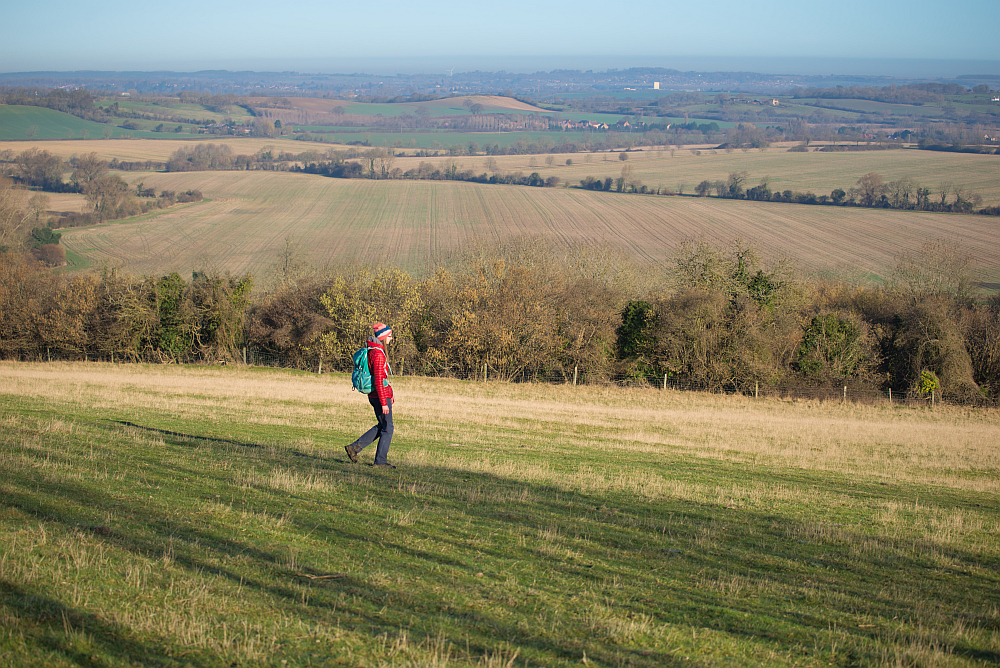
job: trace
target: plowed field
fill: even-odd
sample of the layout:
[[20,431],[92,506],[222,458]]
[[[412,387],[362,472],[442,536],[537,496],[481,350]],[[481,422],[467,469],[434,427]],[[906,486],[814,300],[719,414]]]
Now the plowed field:
[[922,213],[680,197],[663,197],[452,182],[342,180],[297,174],[264,172],[195,172],[175,174],[146,173],[127,177],[160,190],[200,189],[213,201],[181,206],[147,219],[64,232],[63,242],[68,249],[93,261],[93,266],[118,266],[140,274],[182,273],[208,268],[266,275],[272,271],[287,238],[299,244],[311,262],[321,265],[351,259],[386,262],[418,273],[440,254],[464,245],[520,235],[538,235],[558,244],[609,243],[620,247],[654,267],[663,264],[680,241],[699,237],[724,243],[740,238],[753,242],[766,255],[792,258],[806,271],[884,277],[902,251],[916,251],[925,242],[945,237],[959,242],[980,266],[978,280],[1000,287],[1000,221],[992,217]]

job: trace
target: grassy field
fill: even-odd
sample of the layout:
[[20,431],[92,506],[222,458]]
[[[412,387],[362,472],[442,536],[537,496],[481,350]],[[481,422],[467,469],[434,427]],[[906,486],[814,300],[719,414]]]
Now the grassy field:
[[122,111],[144,113],[162,116],[172,116],[176,119],[207,120],[221,122],[232,120],[242,123],[253,118],[245,108],[234,104],[223,111],[209,111],[204,105],[167,98],[147,99],[109,98],[98,102],[96,106],[106,108],[116,104]]
[[927,242],[946,237],[960,244],[977,265],[977,281],[1000,285],[1000,226],[995,218],[723,200],[711,198],[638,196],[568,189],[473,184],[460,182],[343,180],[298,174],[265,172],[192,172],[167,174],[129,174],[127,179],[160,190],[201,189],[211,201],[179,207],[150,220],[127,221],[64,231],[61,243],[70,251],[90,259],[95,267],[116,266],[144,276],[176,271],[186,276],[198,268],[269,275],[288,239],[300,246],[307,260],[319,266],[351,259],[384,262],[418,273],[446,253],[468,245],[524,235],[544,237],[557,247],[582,243],[605,244],[623,248],[640,261],[663,267],[679,242],[699,237],[725,245],[738,237],[755,244],[765,256],[791,258],[806,272],[870,278],[888,275],[902,251],[916,252]]
[[[380,103],[368,103],[315,97],[283,98],[289,101],[289,106],[268,106],[263,109],[279,114],[290,109],[299,110],[311,115],[340,114],[367,116],[385,116],[414,115],[423,107],[429,116],[441,116],[464,115],[471,113],[469,106],[476,104],[481,104],[483,113],[535,113],[544,114],[553,113],[541,108],[507,97],[487,95],[468,95],[418,102]],[[274,97],[248,98],[251,105],[269,105],[274,102]]]
[[[497,145],[507,148],[520,141],[535,142],[542,138],[550,140],[553,146],[564,139],[581,141],[584,135],[567,136],[560,132],[533,131],[483,132],[436,131],[412,132],[373,131],[361,128],[337,129],[315,126],[306,130],[312,134],[332,143],[366,142],[371,146],[379,146],[390,147],[413,154],[415,149],[426,149],[438,151],[446,151],[453,146],[461,147],[465,151],[470,142],[475,142],[481,149],[488,145]],[[356,147],[360,150],[367,150],[367,147]],[[299,125],[298,130],[304,129]]]
[[[103,140],[106,135],[110,138],[143,137],[159,137],[163,134],[151,131],[159,122],[139,122],[150,131],[126,130],[120,127],[84,120],[66,113],[40,107],[5,105],[0,105],[0,142],[14,141],[18,153],[26,147],[20,140],[32,141],[41,140],[74,140],[78,145],[76,151],[89,152],[89,142],[85,145],[82,140]],[[185,124],[185,130],[192,127]]]
[[0,362],[0,664],[15,666],[571,666],[985,666],[1000,663],[1000,449],[1000,412],[782,401],[620,388],[489,384],[397,377],[396,431],[389,457],[399,468],[385,472],[348,461],[342,447],[371,423],[370,409],[344,376],[233,367],[128,366]]

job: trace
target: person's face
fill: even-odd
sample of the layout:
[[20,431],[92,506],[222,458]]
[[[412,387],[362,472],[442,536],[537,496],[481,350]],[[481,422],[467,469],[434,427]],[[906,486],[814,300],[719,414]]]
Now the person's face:
[[391,333],[390,333],[385,336],[383,340],[385,344],[386,344],[390,343],[393,339],[393,337]]

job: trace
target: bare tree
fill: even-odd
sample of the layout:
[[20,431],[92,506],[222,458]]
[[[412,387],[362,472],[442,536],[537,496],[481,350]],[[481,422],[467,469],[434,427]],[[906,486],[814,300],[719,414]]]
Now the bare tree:
[[726,185],[729,197],[738,199],[743,197],[744,191],[744,184],[749,177],[749,172],[744,171],[743,171],[729,173]]
[[129,187],[127,183],[117,175],[100,177],[89,183],[84,189],[84,193],[99,221],[102,222],[116,218],[130,198]]
[[895,208],[909,208],[910,202],[910,196],[916,191],[916,184],[912,178],[908,177],[903,177],[898,180],[890,182],[886,184],[886,189],[891,205]]
[[391,149],[381,148],[372,149],[365,153],[364,158],[367,160],[369,168],[369,177],[374,179],[379,178],[383,179],[388,177],[394,163],[395,157],[394,153]]
[[48,210],[51,199],[49,195],[40,192],[36,192],[29,198],[27,210],[28,214],[33,220],[36,227],[42,225],[42,217]]
[[948,195],[953,189],[953,184],[950,182],[944,182],[940,187],[941,192],[939,197],[941,198],[940,202],[943,207],[946,204]]
[[870,207],[876,204],[886,192],[886,186],[881,175],[871,172],[864,175],[857,180],[859,200],[861,205]]
[[621,170],[620,181],[623,186],[622,191],[627,191],[630,187],[634,189],[636,184],[635,179],[633,166],[630,164],[624,164]]
[[975,269],[973,262],[966,249],[956,242],[942,238],[925,244],[915,253],[906,253],[900,256],[893,273],[894,284],[912,294],[921,295],[952,295],[960,297],[968,296],[972,288]]
[[62,159],[46,151],[32,147],[19,154],[15,159],[21,177],[27,184],[49,189],[56,189],[62,185],[62,179],[63,163]]
[[107,173],[109,162],[98,157],[97,152],[92,152],[81,157],[74,157],[69,161],[74,168],[71,178],[81,189],[91,182],[103,176]]

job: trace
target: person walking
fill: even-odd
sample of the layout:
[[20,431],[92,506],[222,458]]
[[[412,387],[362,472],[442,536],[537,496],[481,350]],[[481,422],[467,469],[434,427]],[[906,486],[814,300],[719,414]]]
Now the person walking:
[[393,433],[392,407],[394,402],[393,391],[388,378],[390,372],[385,346],[392,341],[392,329],[383,323],[375,323],[373,327],[374,333],[366,340],[368,363],[372,378],[372,390],[368,395],[368,399],[374,410],[378,423],[349,445],[345,446],[345,450],[350,460],[356,463],[360,452],[377,439],[378,441],[373,466],[380,468],[396,468],[387,462],[387,457]]

